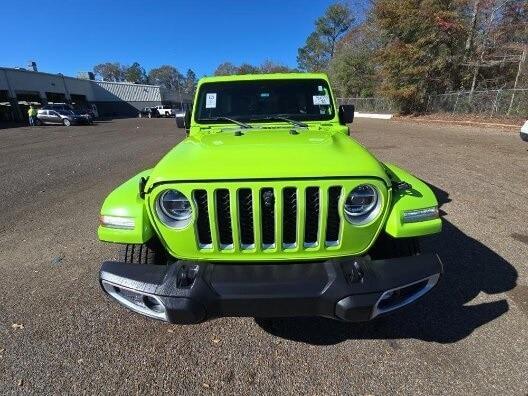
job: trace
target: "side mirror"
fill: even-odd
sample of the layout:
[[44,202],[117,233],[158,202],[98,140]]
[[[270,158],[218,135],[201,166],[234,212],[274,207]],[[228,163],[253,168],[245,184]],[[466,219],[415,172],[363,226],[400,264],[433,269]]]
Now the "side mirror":
[[187,131],[190,127],[191,119],[191,109],[187,109],[187,110],[175,114],[176,123],[178,128],[185,128]]
[[176,123],[178,128],[185,128],[185,119],[187,112],[179,112],[175,114]]
[[340,105],[338,115],[340,123],[344,125],[350,123],[352,123],[354,119],[355,106],[353,105]]
[[179,128],[185,128],[185,116],[187,115],[186,111],[185,113],[179,112],[181,113],[176,113],[175,117],[176,119],[176,126]]

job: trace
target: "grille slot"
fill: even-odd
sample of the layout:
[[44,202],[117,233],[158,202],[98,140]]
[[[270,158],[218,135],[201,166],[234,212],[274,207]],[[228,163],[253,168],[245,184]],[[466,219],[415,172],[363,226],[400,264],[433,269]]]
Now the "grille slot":
[[208,205],[207,192],[204,190],[194,190],[194,198],[197,209],[197,231],[199,244],[201,248],[208,248],[212,247],[211,229],[209,220]]
[[304,245],[307,247],[312,247],[317,245],[319,229],[320,203],[320,193],[318,187],[309,187],[306,189],[305,200],[305,226]]
[[233,249],[233,239],[231,219],[230,206],[230,195],[229,190],[225,189],[216,190],[216,205],[218,228],[218,235],[220,243],[220,247],[224,249]]
[[283,209],[282,207],[283,215],[283,246],[287,248],[291,248],[296,246],[297,224],[297,189],[292,187],[288,187],[283,190]]
[[240,236],[240,240],[242,248],[250,248],[254,247],[254,233],[253,212],[252,193],[251,189],[246,188],[239,190],[238,195],[238,206]]
[[271,247],[275,244],[275,227],[274,223],[275,215],[275,195],[273,189],[269,188],[262,189],[260,194],[261,216],[262,242],[264,248]]
[[328,193],[328,211],[327,218],[326,237],[326,241],[327,245],[332,246],[338,244],[339,240],[340,223],[340,219],[339,214],[338,205],[341,194],[342,188],[335,186],[329,188]]

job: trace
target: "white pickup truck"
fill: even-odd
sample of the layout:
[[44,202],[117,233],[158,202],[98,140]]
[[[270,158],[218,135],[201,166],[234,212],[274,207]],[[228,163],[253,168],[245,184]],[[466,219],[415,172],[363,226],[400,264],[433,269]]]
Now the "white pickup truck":
[[171,106],[167,105],[159,105],[154,107],[158,112],[160,117],[174,117],[175,115],[175,111]]
[[528,142],[528,119],[524,124],[522,128],[521,129],[520,135],[521,139],[527,142]]

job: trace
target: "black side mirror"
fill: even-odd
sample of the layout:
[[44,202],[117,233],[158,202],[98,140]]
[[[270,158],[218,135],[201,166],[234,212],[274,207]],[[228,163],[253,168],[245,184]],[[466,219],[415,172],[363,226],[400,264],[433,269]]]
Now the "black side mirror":
[[340,105],[338,115],[340,123],[344,125],[348,124],[353,122],[355,109],[354,105]]
[[186,124],[185,119],[187,115],[187,111],[184,111],[176,113],[175,117],[177,126],[179,128],[185,128]]
[[188,109],[175,114],[177,127],[180,128],[184,128],[187,130],[191,129],[190,128],[191,120],[191,109]]

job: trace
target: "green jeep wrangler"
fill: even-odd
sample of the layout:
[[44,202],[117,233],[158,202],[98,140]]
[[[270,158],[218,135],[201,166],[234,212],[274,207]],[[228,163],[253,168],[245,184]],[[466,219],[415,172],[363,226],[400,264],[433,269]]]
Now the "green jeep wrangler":
[[189,324],[227,316],[274,317],[297,316],[319,316],[346,321],[363,321],[373,319],[417,300],[436,285],[442,272],[442,265],[436,254],[420,254],[417,238],[441,231],[437,201],[431,189],[422,181],[394,165],[381,162],[349,136],[347,124],[353,122],[354,106],[337,106],[327,76],[323,74],[288,73],[279,74],[208,77],[200,80],[192,110],[177,118],[178,125],[186,128],[187,138],[171,150],[154,168],[143,171],[114,190],[102,205],[98,234],[101,241],[121,244],[119,261],[105,261],[100,271],[100,285],[108,295],[135,312],[172,323]]

